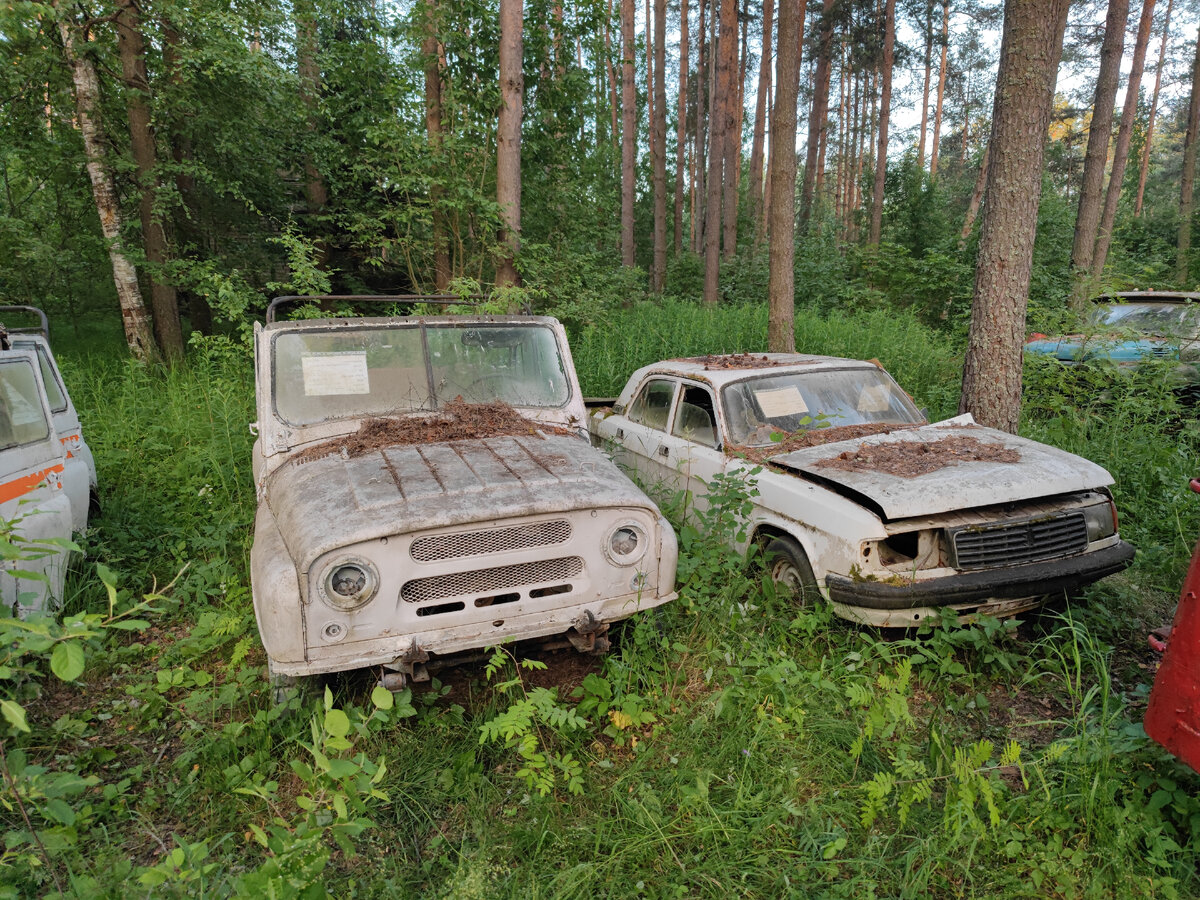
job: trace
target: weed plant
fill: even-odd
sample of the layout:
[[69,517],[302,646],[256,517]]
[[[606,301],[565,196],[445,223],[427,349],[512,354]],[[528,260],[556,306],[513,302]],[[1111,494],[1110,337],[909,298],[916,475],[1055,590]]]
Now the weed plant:
[[[39,850],[6,782],[0,816],[7,851],[0,859],[0,896],[143,897],[847,897],[1194,896],[1200,892],[1200,780],[1149,743],[1140,729],[1144,639],[1133,623],[1165,605],[1178,586],[1200,505],[1182,487],[1198,455],[1193,424],[1143,382],[1086,392],[1056,369],[1030,370],[1025,432],[1101,461],[1115,473],[1124,529],[1142,548],[1134,568],[1088,592],[1089,603],[1015,623],[940,624],[915,634],[881,634],[836,620],[825,606],[796,610],[728,555],[723,541],[687,540],[680,601],[627,622],[616,649],[572,685],[545,686],[542,673],[507,648],[484,669],[443,673],[448,682],[394,695],[349,676],[283,707],[272,705],[250,605],[245,558],[255,506],[249,459],[253,393],[248,353],[229,343],[167,374],[99,358],[69,358],[72,389],[100,468],[104,512],[86,543],[139,596],[183,573],[139,629],[88,638],[84,669],[74,651],[31,650],[10,700],[27,711],[27,733],[9,723],[3,747],[23,784],[65,785],[61,796],[36,798]],[[748,305],[708,311],[671,301],[641,304],[577,333],[573,348],[588,394],[616,393],[633,367],[667,356],[762,349],[766,314]],[[908,314],[870,310],[824,318],[802,309],[797,318],[798,346],[806,351],[879,358],[936,418],[955,411],[961,349]],[[108,610],[109,588],[85,567],[76,573],[68,615],[97,616]],[[711,513],[731,529],[748,485],[729,484]]]

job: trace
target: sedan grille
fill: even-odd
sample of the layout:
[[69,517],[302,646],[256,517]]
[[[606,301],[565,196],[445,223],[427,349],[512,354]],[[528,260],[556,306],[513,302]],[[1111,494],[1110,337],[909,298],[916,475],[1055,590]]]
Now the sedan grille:
[[413,541],[410,552],[414,560],[426,562],[509,551],[563,543],[571,537],[572,529],[568,520],[552,520],[519,525],[505,528],[424,536]]
[[411,603],[479,594],[490,594],[514,588],[565,580],[579,576],[583,572],[584,564],[580,557],[562,558],[420,578],[406,582],[401,589],[401,599]]
[[1088,543],[1087,527],[1082,513],[1071,513],[1062,516],[982,527],[972,527],[951,531],[958,569],[982,569],[1014,565],[1074,555],[1084,551]]

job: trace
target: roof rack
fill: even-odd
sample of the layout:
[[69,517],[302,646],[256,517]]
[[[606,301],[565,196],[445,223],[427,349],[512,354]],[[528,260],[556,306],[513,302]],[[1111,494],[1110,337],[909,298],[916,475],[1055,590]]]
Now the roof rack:
[[266,310],[266,323],[271,324],[276,321],[276,312],[279,307],[292,303],[332,300],[337,301],[366,302],[383,302],[403,304],[427,303],[448,306],[467,306],[478,307],[488,300],[489,296],[480,294],[461,296],[457,295],[441,294],[385,295],[361,295],[314,294],[310,295],[294,295],[280,296],[273,299]]
[[37,316],[39,320],[39,326],[14,327],[5,323],[5,330],[10,334],[30,333],[39,334],[49,340],[48,325],[48,316],[39,308],[26,305],[7,305],[0,307],[0,316],[12,312],[24,312],[31,313]]

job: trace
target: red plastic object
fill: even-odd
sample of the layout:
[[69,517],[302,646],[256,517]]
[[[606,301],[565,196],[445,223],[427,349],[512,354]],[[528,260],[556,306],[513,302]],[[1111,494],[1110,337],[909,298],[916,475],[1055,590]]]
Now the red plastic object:
[[[1167,646],[1151,692],[1144,722],[1145,731],[1154,740],[1195,770],[1200,771],[1200,541],[1198,539],[1184,583]],[[1200,478],[1190,481],[1190,489],[1200,494]]]

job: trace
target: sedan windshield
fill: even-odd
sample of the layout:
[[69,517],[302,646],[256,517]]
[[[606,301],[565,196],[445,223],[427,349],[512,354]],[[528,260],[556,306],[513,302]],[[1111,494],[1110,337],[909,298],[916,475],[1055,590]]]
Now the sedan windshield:
[[1195,338],[1200,331],[1200,305],[1179,303],[1120,303],[1103,307],[1098,319],[1101,325],[1129,328],[1139,332],[1155,336]]
[[331,420],[435,410],[458,398],[475,403],[501,401],[520,408],[558,408],[570,398],[570,386],[554,332],[543,325],[417,324],[403,326],[343,327],[278,333],[273,344],[274,403],[279,416],[291,425],[307,425]]
[[908,397],[884,371],[873,369],[846,369],[765,375],[728,385],[722,393],[726,421],[732,444],[769,447],[772,434],[839,426],[869,424],[919,425],[925,420]]

